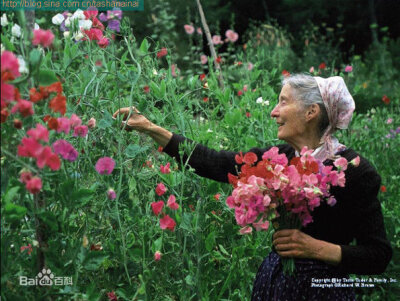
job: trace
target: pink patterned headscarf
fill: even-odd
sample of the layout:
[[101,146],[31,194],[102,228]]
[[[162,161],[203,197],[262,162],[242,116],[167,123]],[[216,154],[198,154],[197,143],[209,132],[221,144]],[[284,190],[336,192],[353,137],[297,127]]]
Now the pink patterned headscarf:
[[320,142],[321,142],[322,146],[314,156],[323,161],[328,158],[334,158],[336,153],[344,149],[346,147],[342,144],[340,144],[336,138],[331,135],[337,130],[335,129],[347,129],[352,117],[353,112],[355,108],[355,103],[352,96],[351,96],[343,79],[337,76],[326,78],[314,77],[317,83],[326,109],[329,120],[329,125],[323,135]]

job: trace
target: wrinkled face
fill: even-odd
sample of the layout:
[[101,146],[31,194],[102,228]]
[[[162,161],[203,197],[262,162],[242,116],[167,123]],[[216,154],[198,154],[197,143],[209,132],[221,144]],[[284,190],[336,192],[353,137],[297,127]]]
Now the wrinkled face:
[[305,111],[300,101],[296,100],[294,97],[293,88],[287,84],[283,86],[283,87],[279,96],[279,101],[271,113],[271,117],[276,119],[276,123],[278,124],[278,132],[277,137],[291,144],[299,138],[304,134],[306,130]]

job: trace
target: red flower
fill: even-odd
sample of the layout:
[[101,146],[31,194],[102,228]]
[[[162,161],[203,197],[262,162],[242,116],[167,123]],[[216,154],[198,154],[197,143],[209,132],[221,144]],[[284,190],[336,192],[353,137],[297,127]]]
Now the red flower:
[[11,113],[14,113],[18,111],[23,117],[26,117],[34,114],[32,103],[32,102],[23,99],[19,99],[17,102],[17,104],[15,104],[11,110]]
[[218,201],[219,201],[221,195],[222,194],[218,193],[214,195],[214,199]]
[[163,183],[159,183],[156,188],[155,190],[157,195],[160,196],[162,196],[167,190],[164,184]]
[[321,70],[322,70],[326,69],[326,65],[323,61],[319,66],[318,68]]
[[97,43],[98,44],[100,48],[106,48],[109,44],[109,39],[105,37],[102,37],[102,39],[101,37]]
[[163,147],[161,146],[159,146],[157,150],[157,151],[161,153],[162,151],[163,153]]
[[390,103],[390,99],[385,95],[382,97],[382,101],[387,105]]
[[102,245],[100,244],[92,244],[90,248],[91,251],[99,251],[103,250]]
[[55,112],[60,112],[63,116],[66,112],[66,97],[58,94],[49,102],[49,107]]
[[209,98],[208,97],[204,97],[203,100],[204,102],[208,102]]
[[164,230],[165,229],[167,229],[171,231],[174,231],[176,224],[176,222],[171,218],[167,215],[164,216],[164,217],[160,219],[160,228]]
[[251,117],[251,113],[250,112],[246,112],[246,117],[250,118]]
[[161,58],[167,55],[168,52],[166,48],[164,47],[162,48],[161,49],[161,50],[157,52],[157,58]]
[[20,252],[22,252],[27,249],[28,251],[27,250],[28,255],[30,255],[32,251],[32,246],[33,245],[29,244],[26,246],[21,246],[20,248]]
[[204,74],[205,73],[201,74],[199,78],[200,78],[201,82],[202,81],[205,79],[206,75]]
[[9,115],[9,113],[7,109],[5,108],[1,110],[1,123],[4,123],[7,119],[7,118]]
[[291,76],[290,75],[290,73],[286,70],[285,69],[282,71],[282,75],[285,77]]
[[258,159],[256,154],[252,152],[248,152],[244,155],[243,160],[243,162],[246,164],[251,165],[257,161]]
[[240,89],[237,93],[238,96],[242,96],[243,95],[243,91],[241,90]]
[[386,187],[383,185],[381,185],[380,190],[380,191],[384,193],[385,192],[387,191]]
[[144,94],[145,92],[146,94],[150,92],[150,87],[146,85],[146,86],[143,87]]
[[57,118],[51,117],[50,118],[47,123],[49,129],[53,130],[57,130],[58,128],[58,123]]
[[26,183],[26,188],[30,193],[35,194],[39,193],[42,188],[42,183],[41,179],[37,177],[33,177],[28,181]]
[[117,301],[117,296],[116,296],[114,291],[107,293],[107,298],[108,296],[109,301]]
[[163,201],[160,201],[156,202],[152,202],[151,205],[153,212],[156,216],[158,216],[162,210],[164,206],[164,202]]
[[216,63],[220,64],[222,59],[221,58],[219,55],[216,59]]

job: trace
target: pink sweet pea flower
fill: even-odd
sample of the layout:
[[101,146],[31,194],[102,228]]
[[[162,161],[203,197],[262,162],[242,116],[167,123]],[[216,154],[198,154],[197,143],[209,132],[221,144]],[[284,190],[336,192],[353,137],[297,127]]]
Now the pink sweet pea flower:
[[184,28],[186,32],[186,33],[190,35],[194,33],[195,29],[192,25],[185,24],[184,27]]
[[169,174],[171,172],[170,169],[170,163],[168,162],[165,166],[161,164],[160,167],[160,172],[164,174]]
[[37,162],[37,166],[41,169],[46,165],[52,169],[54,171],[59,169],[61,165],[61,162],[57,154],[53,153],[50,147],[46,146],[42,148],[41,152],[37,154],[36,158]]
[[115,166],[115,162],[112,158],[108,157],[101,157],[97,162],[95,166],[96,171],[101,175],[106,174],[111,174]]
[[221,41],[221,36],[219,35],[215,35],[212,37],[212,41],[214,45],[223,44],[222,39]]
[[116,301],[118,300],[116,295],[114,291],[110,291],[112,292],[108,292],[107,295],[109,301]]
[[90,40],[96,40],[98,41],[102,39],[103,38],[103,34],[102,30],[101,30],[97,28],[92,28],[89,30],[84,30],[83,32],[89,39]]
[[310,73],[314,73],[314,68],[312,65],[309,70]]
[[58,118],[57,119],[58,126],[57,129],[57,133],[65,132],[63,133],[68,134],[70,132],[71,126],[71,120],[65,117],[60,117]]
[[94,19],[92,18],[97,17],[98,13],[98,9],[96,7],[92,6],[90,8],[89,6],[85,12],[84,10],[84,14],[87,19]]
[[33,250],[32,247],[32,246],[33,245],[29,244],[26,246],[21,246],[20,248],[20,252],[23,252],[24,250],[28,250],[27,252],[29,256]]
[[33,33],[33,37],[32,44],[36,46],[37,45],[41,45],[44,47],[49,47],[53,42],[54,38],[54,34],[49,30],[36,29]]
[[230,30],[227,30],[225,34],[227,38],[229,41],[234,43],[235,42],[238,40],[238,33],[234,32],[235,31],[228,29]]
[[171,74],[173,77],[177,77],[177,73],[176,72],[180,70],[178,69],[176,64],[172,64],[171,67]]
[[354,158],[354,159],[350,161],[350,165],[351,163],[354,167],[358,167],[360,163],[360,157],[358,156]]
[[200,60],[201,58],[201,64],[203,64],[203,65],[207,63],[208,61],[208,59],[206,55],[201,55]]
[[160,219],[160,228],[164,230],[167,229],[171,231],[174,231],[176,224],[176,222],[171,218],[167,215],[164,216],[164,217]]
[[346,66],[344,71],[348,73],[352,72],[353,71],[353,67],[349,65]]
[[156,261],[160,261],[162,256],[162,253],[158,251],[156,251],[154,255],[154,260]]
[[203,33],[201,28],[199,26],[197,29],[197,33],[200,35],[204,34]]
[[30,193],[35,194],[39,193],[42,188],[42,182],[40,178],[38,177],[34,177],[27,181],[26,184],[26,188]]
[[170,197],[169,197],[167,202],[167,206],[173,210],[177,210],[179,207],[180,206],[176,203],[176,199],[174,195],[170,195]]
[[248,62],[247,67],[247,68],[250,72],[254,67],[254,65],[250,62]]
[[41,151],[43,146],[34,138],[30,137],[25,137],[21,139],[21,144],[17,146],[18,152],[17,150],[17,155],[23,157],[30,157],[35,158]]
[[167,190],[164,184],[163,183],[159,183],[156,188],[156,193],[158,196],[162,196]]
[[45,141],[43,142],[48,142],[49,138],[49,133],[46,127],[38,123],[36,126],[36,128],[31,128],[31,129],[27,131],[27,135],[39,141],[40,140]]
[[164,206],[164,202],[163,201],[160,201],[156,202],[152,202],[151,205],[153,212],[156,216],[158,216],[162,210]]
[[32,173],[29,171],[24,171],[22,172],[21,172],[19,180],[21,183],[25,183],[29,181],[32,177]]
[[98,44],[100,48],[106,48],[109,44],[109,39],[105,37],[102,37],[102,39],[101,37],[97,43]]
[[347,167],[348,162],[346,158],[342,157],[339,158],[334,161],[334,165],[338,168],[339,171],[344,171],[348,168]]
[[19,63],[17,58],[12,52],[5,50],[1,55],[1,72],[2,74],[7,71],[10,72],[14,79],[20,76],[19,67]]
[[16,113],[17,111],[24,117],[26,117],[34,114],[32,102],[23,99],[19,99],[17,103],[18,104],[15,104],[11,110],[11,113]]
[[386,122],[386,124],[392,124],[393,123],[393,119],[392,118],[388,118]]
[[70,118],[70,123],[73,129],[74,128],[77,126],[80,126],[82,123],[82,119],[81,121],[80,117],[75,114],[72,114]]
[[88,127],[85,125],[79,125],[81,126],[77,126],[74,128],[74,132],[73,136],[75,136],[86,137],[88,132]]
[[75,149],[70,143],[65,140],[60,139],[60,140],[55,141],[52,145],[55,153],[61,155],[62,158],[64,159],[72,162],[76,160],[78,156],[78,152]]

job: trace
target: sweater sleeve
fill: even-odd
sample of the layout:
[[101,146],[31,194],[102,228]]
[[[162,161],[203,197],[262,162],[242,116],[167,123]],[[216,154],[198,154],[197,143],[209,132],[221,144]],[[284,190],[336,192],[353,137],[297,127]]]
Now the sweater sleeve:
[[[358,166],[361,170],[361,175],[356,177],[350,176],[351,182],[348,183],[349,189],[348,194],[352,199],[347,200],[353,204],[350,209],[354,212],[352,226],[354,232],[354,236],[356,240],[356,245],[341,245],[342,253],[342,260],[338,267],[341,270],[346,273],[365,275],[379,274],[384,272],[392,256],[392,249],[389,241],[387,240],[380,203],[377,198],[377,195],[380,187],[381,179],[378,173],[367,163],[362,166]],[[357,168],[352,169],[357,170]]]
[[[176,159],[179,164],[182,162],[185,165],[187,160],[189,166],[195,169],[195,173],[199,175],[216,181],[228,183],[228,172],[236,176],[241,167],[236,163],[235,156],[240,152],[226,151],[222,150],[218,151],[209,148],[203,145],[198,144],[191,140],[182,136],[173,133],[173,136],[163,150],[163,152]],[[262,154],[269,148],[264,149],[258,148],[252,148],[250,151],[254,152],[261,161]],[[181,158],[181,151],[185,144],[189,147],[183,151],[183,157]]]

